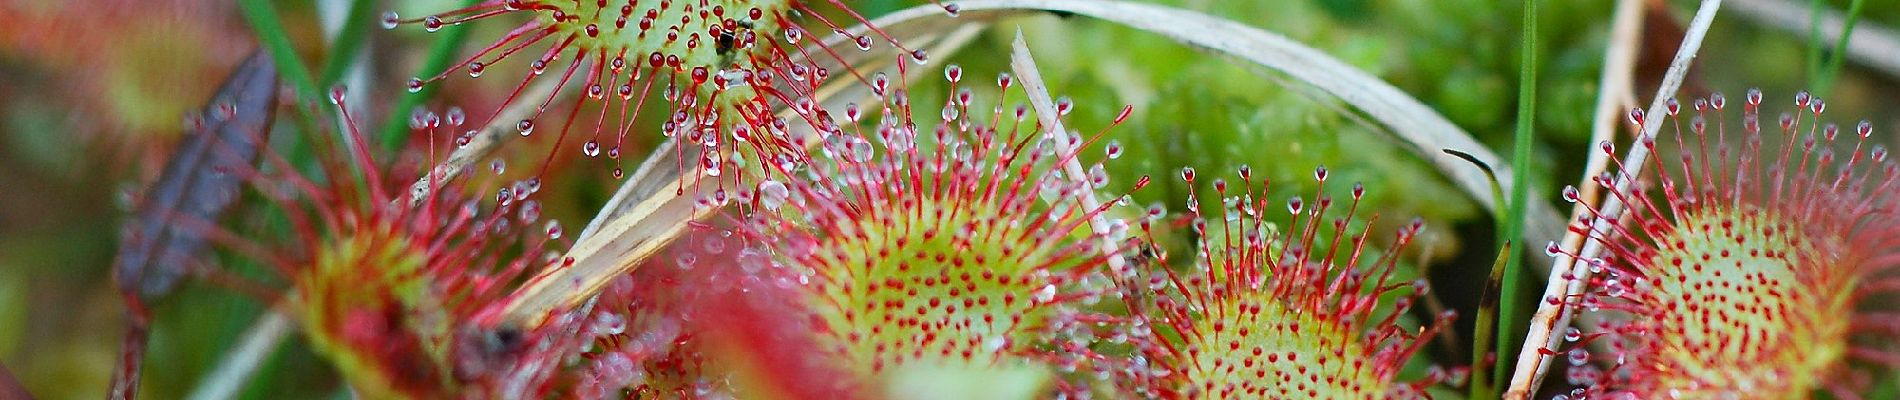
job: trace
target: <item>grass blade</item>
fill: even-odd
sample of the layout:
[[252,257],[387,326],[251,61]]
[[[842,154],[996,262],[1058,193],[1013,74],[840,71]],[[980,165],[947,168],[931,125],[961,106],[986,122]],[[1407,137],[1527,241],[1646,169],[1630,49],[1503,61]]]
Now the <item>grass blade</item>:
[[[1900,78],[1900,57],[1892,56],[1900,53],[1900,31],[1873,21],[1859,21],[1851,32],[1845,28],[1845,16],[1830,10],[1825,10],[1821,13],[1820,36],[1827,37],[1844,35],[1848,37],[1844,49],[1836,53],[1842,55],[1846,60],[1891,78]],[[1738,16],[1757,24],[1802,37],[1815,37],[1807,30],[1809,20],[1803,17],[1806,11],[1796,0],[1731,0],[1727,2]]]
[[[1498,290],[1502,288],[1505,272],[1516,248],[1510,241],[1505,241],[1501,245],[1480,298],[1479,307],[1474,326],[1474,350],[1472,367],[1470,399],[1487,399],[1495,397],[1496,390],[1492,377],[1503,376],[1502,362],[1496,365],[1500,367],[1495,369],[1484,366],[1488,362],[1498,362],[1499,358],[1487,359],[1488,349],[1492,347],[1494,337],[1503,337],[1503,331],[1494,331],[1498,327],[1500,299]],[[1506,341],[1498,340],[1497,347],[1505,350],[1510,347]]]
[[[1496,331],[1498,315],[1498,298],[1508,261],[1512,259],[1512,242],[1507,238],[1502,241],[1496,258],[1481,293],[1478,312],[1475,316],[1469,399],[1487,399],[1495,397],[1495,386],[1491,380],[1495,375],[1485,365],[1489,362],[1497,362],[1495,358],[1487,362],[1491,354],[1503,354],[1486,351],[1492,347],[1493,339],[1502,333]],[[1491,189],[1494,197],[1503,197],[1503,190],[1491,167],[1467,153],[1445,148],[1444,153],[1463,159],[1479,168],[1492,181]],[[1503,220],[1503,216],[1498,216],[1498,220]]]
[[[333,110],[332,105],[322,97],[328,93],[317,86],[305,64],[297,54],[281,21],[281,17],[270,0],[238,0],[238,6],[246,21],[252,28],[257,38],[276,65],[276,74],[279,80],[287,82],[296,93],[296,98],[306,104],[314,104],[318,109]],[[302,138],[293,135],[283,145],[282,149],[287,158],[297,165],[309,165],[313,158]],[[318,125],[316,117],[305,107],[293,107],[306,112],[297,113],[300,117],[299,122],[307,129]]]
[[[1503,220],[1505,231],[1498,243],[1506,243],[1507,254],[1500,285],[1501,295],[1498,299],[1499,338],[1497,342],[1498,354],[1506,354],[1522,339],[1502,332],[1520,332],[1519,327],[1524,325],[1524,314],[1520,309],[1521,289],[1525,274],[1523,270],[1523,246],[1509,246],[1511,239],[1523,237],[1527,214],[1527,206],[1530,202],[1528,172],[1512,175],[1508,211]],[[1524,0],[1519,88],[1518,111],[1512,165],[1513,170],[1521,172],[1529,171],[1534,143],[1539,43],[1537,37],[1537,0]],[[1509,363],[1499,362],[1494,367],[1495,376],[1504,376]],[[1494,266],[1493,278],[1499,273]]]
[[246,20],[256,33],[257,38],[275,62],[277,73],[297,90],[300,99],[318,104],[328,104],[318,98],[326,92],[321,91],[306,66],[296,52],[273,4],[267,0],[239,0],[238,5]]
[[1821,33],[1822,12],[1825,8],[1823,0],[1810,0],[1808,10],[1809,19],[1807,24],[1808,32],[1808,47],[1806,57],[1806,70],[1810,85],[1821,81],[1823,53],[1822,55],[1823,41]]
[[[1828,95],[1842,67],[1844,54],[1846,53],[1847,44],[1859,19],[1864,0],[1853,0],[1850,4],[1842,31],[1839,35],[1825,64],[1822,68],[1819,79],[1812,83],[1811,89],[1816,95],[1824,97]],[[1816,35],[1814,40],[1819,41],[1818,31],[1820,30],[1821,13],[1815,12],[1813,19],[1814,24],[1813,31]]]
[[369,22],[373,18],[372,11],[375,2],[368,0],[352,0],[344,18],[342,27],[334,40],[319,75],[319,87],[329,87],[335,85],[347,71],[352,61],[356,59],[369,29]]

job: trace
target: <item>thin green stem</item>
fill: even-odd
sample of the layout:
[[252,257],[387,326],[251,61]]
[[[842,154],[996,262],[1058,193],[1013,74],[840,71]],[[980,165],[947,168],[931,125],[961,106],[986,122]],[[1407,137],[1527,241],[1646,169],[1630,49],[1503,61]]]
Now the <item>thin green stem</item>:
[[[1820,78],[1813,83],[1814,87],[1810,88],[1818,95],[1825,97],[1833,86],[1834,81],[1838,76],[1843,64],[1843,57],[1846,52],[1846,46],[1860,15],[1864,0],[1853,0],[1850,4],[1845,20],[1842,32],[1836,41],[1826,63],[1821,69]],[[1815,40],[1819,40],[1817,35]]]
[[239,7],[244,17],[254,30],[259,40],[275,61],[279,74],[297,90],[299,98],[315,102],[322,95],[305,64],[297,54],[275,8],[269,0],[239,0]]
[[1810,0],[1809,43],[1806,59],[1806,71],[1808,75],[1808,81],[1810,85],[1817,83],[1821,80],[1823,55],[1822,54],[1823,42],[1820,28],[1822,20],[1822,13],[1825,4],[1823,0]]
[[[1507,263],[1511,259],[1513,238],[1501,236],[1502,242],[1486,283],[1482,290],[1478,309],[1474,323],[1472,366],[1469,391],[1469,399],[1487,399],[1496,397],[1496,387],[1491,380],[1492,376],[1489,368],[1483,368],[1496,333],[1494,329],[1498,320],[1498,293]],[[1504,199],[1503,190],[1494,170],[1487,164],[1467,153],[1445,148],[1443,152],[1463,159],[1479,168],[1490,181],[1492,198]],[[1499,220],[1503,220],[1503,213],[1494,210],[1493,216]]]
[[883,15],[903,9],[907,4],[896,0],[866,0],[858,10],[867,15]]
[[[427,85],[419,91],[408,93],[400,98],[395,108],[390,109],[389,118],[380,131],[380,140],[384,148],[394,150],[400,147],[409,134],[408,127],[409,111],[421,105],[433,96],[438,85]],[[434,74],[449,68],[468,33],[468,27],[457,24],[444,27],[435,34],[442,38],[434,43],[421,69],[422,73]],[[462,0],[464,7],[476,5],[480,0]]]
[[375,2],[368,0],[353,0],[344,20],[342,28],[332,43],[329,55],[322,68],[319,82],[323,88],[335,85],[347,71],[352,62],[358,58],[360,49],[362,48],[369,29],[369,22],[373,19],[372,10]]
[[1501,244],[1498,255],[1490,272],[1486,286],[1481,294],[1479,308],[1474,326],[1474,347],[1472,381],[1470,391],[1470,399],[1483,399],[1496,398],[1496,386],[1492,382],[1490,373],[1492,369],[1482,367],[1488,357],[1484,349],[1490,349],[1496,336],[1494,330],[1498,321],[1498,290],[1509,262],[1512,258],[1514,246],[1510,240]]
[[[1514,144],[1512,185],[1508,211],[1505,219],[1506,233],[1498,239],[1500,244],[1512,239],[1522,237],[1528,203],[1535,121],[1537,74],[1538,67],[1537,8],[1536,0],[1524,0],[1522,58],[1518,102],[1518,116]],[[1525,321],[1520,302],[1523,277],[1523,246],[1511,246],[1501,285],[1499,331],[1496,350],[1499,354],[1514,354],[1512,350],[1518,348],[1521,337],[1506,333],[1519,332]],[[1494,368],[1494,376],[1506,376],[1508,366],[1501,358]]]
[[[242,14],[255,33],[259,41],[270,55],[276,65],[279,76],[296,91],[297,98],[308,104],[315,104],[318,110],[328,110],[331,105],[323,98],[328,95],[319,88],[293,46],[274,6],[269,0],[239,0],[238,4]],[[301,135],[288,135],[283,144],[283,152],[294,165],[311,165],[314,159]],[[307,112],[298,112],[298,120],[306,126],[317,126],[314,114]],[[294,107],[298,110],[308,110],[304,107]]]

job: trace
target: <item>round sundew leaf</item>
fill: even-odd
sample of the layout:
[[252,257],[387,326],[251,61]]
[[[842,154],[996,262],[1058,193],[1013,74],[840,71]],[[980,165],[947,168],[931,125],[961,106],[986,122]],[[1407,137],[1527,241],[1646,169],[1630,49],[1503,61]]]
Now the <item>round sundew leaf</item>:
[[[1146,284],[1132,291],[1145,302],[1136,304],[1139,337],[1137,351],[1149,365],[1130,369],[1124,387],[1151,395],[1215,398],[1360,398],[1413,396],[1448,377],[1439,375],[1403,382],[1397,377],[1428,337],[1449,322],[1449,314],[1415,332],[1397,323],[1415,299],[1417,286],[1395,281],[1396,253],[1369,250],[1365,224],[1351,222],[1364,191],[1355,185],[1351,199],[1340,203],[1327,196],[1268,200],[1268,193],[1254,185],[1254,176],[1235,183],[1219,178],[1211,182],[1220,198],[1237,199],[1219,204],[1217,209],[1191,208],[1184,222],[1199,240],[1181,271],[1155,271],[1134,281]],[[1409,244],[1423,225],[1415,220],[1392,240],[1395,249]],[[1267,222],[1269,214],[1293,216],[1289,224],[1279,227]],[[1328,174],[1323,168],[1313,172],[1322,187]],[[1199,174],[1183,173],[1191,187]],[[1160,222],[1151,219],[1142,225],[1151,229]],[[1242,170],[1241,177],[1250,177],[1252,170]]]
[[1669,232],[1655,239],[1660,246],[1649,257],[1649,265],[1670,265],[1647,278],[1648,292],[1640,297],[1649,332],[1641,343],[1645,347],[1633,368],[1645,377],[1628,388],[1641,393],[1678,393],[1690,397],[1731,395],[1746,387],[1750,393],[1783,398],[1802,397],[1820,387],[1822,376],[1813,372],[1829,370],[1845,356],[1852,311],[1849,294],[1854,283],[1851,277],[1826,272],[1854,262],[1839,257],[1845,254],[1838,239],[1828,235],[1806,236],[1796,224],[1773,212],[1709,209],[1683,215]]
[[[958,112],[912,114],[904,86],[888,87],[876,115],[829,132],[814,161],[782,183],[785,194],[759,198],[778,207],[757,209],[763,222],[751,225],[752,236],[773,238],[766,243],[785,266],[803,275],[800,302],[807,308],[823,355],[861,377],[879,393],[918,393],[918,371],[943,371],[967,379],[986,378],[1025,380],[1020,374],[1049,375],[1055,367],[1067,367],[1089,349],[1063,339],[1086,335],[1079,330],[1093,316],[1076,304],[1101,289],[1092,279],[1111,256],[1089,224],[1108,209],[1085,206],[1081,198],[1093,189],[1083,176],[1069,176],[1058,169],[1059,153],[1043,135],[1026,105],[1019,113],[973,112],[972,105],[952,100],[944,105]],[[948,121],[913,121],[913,115],[952,116]],[[1041,384],[1015,389],[981,388],[1042,394]],[[761,185],[776,193],[778,185]]]
[[1637,396],[1800,398],[1824,391],[1847,396],[1864,389],[1856,374],[1885,373],[1878,360],[1894,358],[1890,330],[1876,327],[1886,305],[1864,300],[1889,296],[1896,289],[1875,282],[1900,267],[1900,260],[1885,255],[1900,245],[1900,219],[1890,211],[1900,204],[1900,169],[1880,156],[1881,149],[1855,134],[1851,151],[1834,142],[1838,128],[1820,122],[1823,103],[1805,93],[1795,96],[1795,111],[1764,123],[1760,115],[1763,97],[1753,89],[1740,101],[1742,124],[1717,122],[1725,102],[1718,96],[1680,106],[1691,121],[1681,123],[1632,111],[1631,122],[1670,124],[1682,130],[1637,144],[1658,152],[1657,166],[1643,178],[1656,183],[1613,195],[1632,203],[1630,217],[1610,229],[1604,258],[1588,260],[1595,274],[1588,292],[1563,304],[1603,315],[1604,325],[1577,327],[1576,343],[1610,340],[1608,349],[1574,348],[1565,353],[1571,365],[1568,380],[1591,394],[1627,394]]

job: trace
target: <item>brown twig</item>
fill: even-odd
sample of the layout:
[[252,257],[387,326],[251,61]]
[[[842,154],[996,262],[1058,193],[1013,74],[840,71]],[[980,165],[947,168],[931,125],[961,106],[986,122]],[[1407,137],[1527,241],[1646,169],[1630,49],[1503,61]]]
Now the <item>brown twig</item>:
[[[1606,235],[1626,207],[1619,197],[1605,198],[1599,215],[1591,221],[1587,235],[1577,234],[1581,249],[1575,258],[1560,254],[1556,257],[1544,292],[1518,358],[1511,385],[1504,399],[1528,399],[1548,369],[1560,337],[1552,334],[1557,328],[1568,324],[1571,317],[1567,300],[1581,294],[1592,274],[1586,261],[1597,256],[1604,250],[1603,243],[1591,238]],[[1697,12],[1646,115],[1662,117],[1667,102],[1681,85],[1721,4],[1722,0],[1704,0]],[[1650,151],[1642,146],[1630,146],[1631,150],[1620,164],[1628,168],[1617,175],[1613,190],[1626,193],[1644,166]],[[1655,137],[1663,123],[1643,124],[1642,139]],[[1590,176],[1585,176],[1585,187],[1589,186]],[[1560,299],[1554,305],[1548,299]]]

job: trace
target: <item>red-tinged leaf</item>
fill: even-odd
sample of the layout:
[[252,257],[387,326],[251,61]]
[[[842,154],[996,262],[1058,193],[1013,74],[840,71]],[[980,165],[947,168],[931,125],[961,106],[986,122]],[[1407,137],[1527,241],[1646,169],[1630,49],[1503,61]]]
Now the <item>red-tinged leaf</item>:
[[9,400],[31,400],[34,398],[15,377],[2,365],[0,365],[0,399]]
[[[745,390],[761,398],[782,400],[875,398],[862,391],[868,388],[845,366],[823,356],[821,337],[811,333],[810,311],[798,300],[802,295],[795,286],[773,283],[794,281],[784,270],[766,268],[750,274],[740,264],[748,261],[740,260],[739,251],[695,251],[700,257],[698,267],[688,270],[688,280],[702,283],[691,287],[682,287],[683,295],[697,299],[687,326],[705,342],[708,352],[734,369]],[[747,246],[743,240],[702,232],[687,239],[687,243],[706,249],[739,249]]]
[[132,399],[137,391],[150,322],[144,300],[166,294],[174,288],[188,266],[208,245],[203,232],[190,229],[181,220],[215,221],[236,198],[245,180],[232,172],[249,168],[267,141],[267,133],[274,114],[278,93],[276,69],[269,58],[258,52],[235,70],[203,111],[202,115],[171,156],[159,178],[142,194],[130,220],[123,226],[121,247],[113,265],[114,280],[128,304],[128,324],[109,397],[113,399]]
[[278,87],[275,68],[270,59],[260,53],[251,57],[234,72],[203,111],[202,117],[171,155],[162,174],[141,196],[133,215],[123,228],[121,247],[114,264],[115,282],[123,293],[149,298],[163,295],[174,287],[193,258],[207,247],[206,237],[177,223],[185,218],[211,222],[224,212],[237,196],[245,181],[230,171],[251,166],[265,142],[276,104]]

